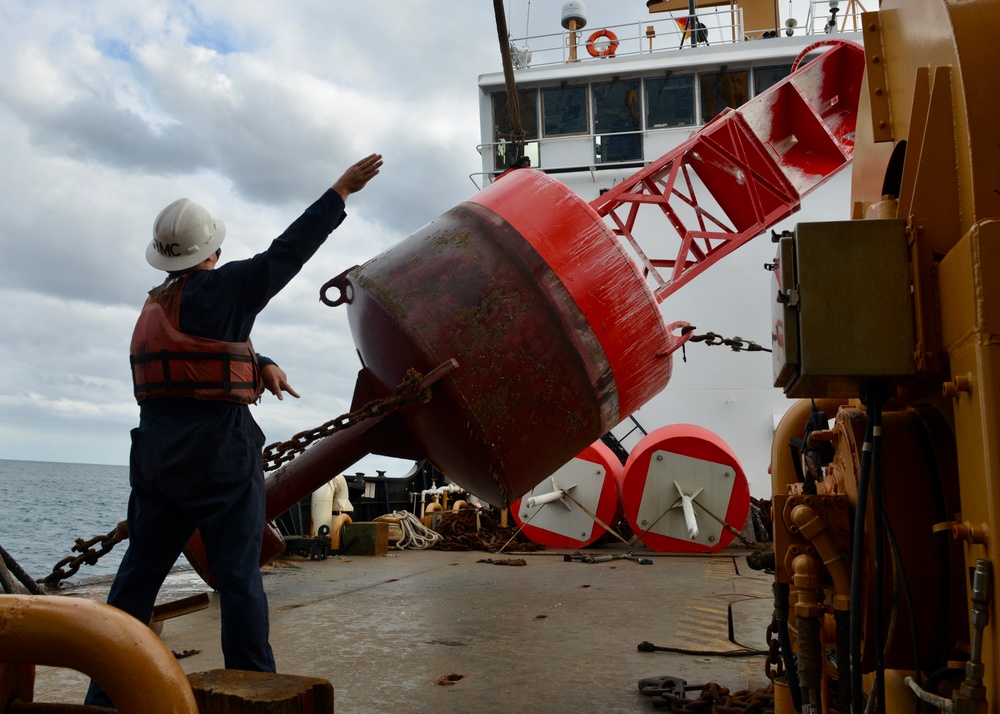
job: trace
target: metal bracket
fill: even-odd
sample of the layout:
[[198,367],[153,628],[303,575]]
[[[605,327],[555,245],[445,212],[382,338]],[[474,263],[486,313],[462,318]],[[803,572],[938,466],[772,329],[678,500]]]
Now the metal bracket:
[[871,111],[873,138],[876,143],[893,140],[891,109],[885,62],[885,53],[883,47],[879,12],[864,12],[862,16],[864,28],[864,45],[866,61],[867,81]]

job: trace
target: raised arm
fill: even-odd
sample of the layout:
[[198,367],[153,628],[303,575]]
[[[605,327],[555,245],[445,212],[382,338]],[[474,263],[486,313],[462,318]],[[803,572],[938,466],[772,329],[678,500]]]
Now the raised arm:
[[350,194],[357,192],[363,189],[368,182],[377,175],[383,163],[381,154],[373,153],[349,167],[339,179],[330,187],[339,194],[345,202]]

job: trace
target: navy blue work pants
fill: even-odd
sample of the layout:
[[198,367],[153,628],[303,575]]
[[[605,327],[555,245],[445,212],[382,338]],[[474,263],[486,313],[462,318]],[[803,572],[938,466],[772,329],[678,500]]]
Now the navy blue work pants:
[[[108,603],[129,613],[144,623],[149,621],[158,591],[195,529],[199,529],[206,548],[207,565],[219,588],[222,647],[226,668],[270,672],[276,668],[269,641],[268,607],[258,563],[265,515],[264,480],[256,437],[238,428],[186,436],[183,444],[171,444],[172,440],[134,429],[130,467],[131,492],[128,509],[129,545],[109,594]],[[91,682],[85,703],[112,707],[110,699],[95,682]]]

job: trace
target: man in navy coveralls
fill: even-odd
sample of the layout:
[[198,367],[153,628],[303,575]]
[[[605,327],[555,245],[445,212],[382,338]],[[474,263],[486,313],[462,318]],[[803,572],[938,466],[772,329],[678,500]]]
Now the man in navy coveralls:
[[[140,406],[140,425],[132,431],[128,517],[129,545],[109,594],[107,602],[148,623],[159,587],[197,527],[205,544],[207,564],[220,592],[222,646],[226,668],[275,672],[275,663],[270,645],[267,601],[258,564],[265,514],[264,485],[261,451],[265,441],[248,408],[266,388],[281,400],[283,391],[299,396],[287,383],[285,373],[272,361],[253,352],[249,339],[256,315],[294,277],[345,217],[345,200],[379,173],[383,157],[374,153],[352,166],[264,251],[253,257],[216,266],[226,228],[202,207],[184,198],[171,203],[157,218],[145,258],[155,268],[169,272],[165,283],[151,291],[132,340],[133,379]],[[85,703],[113,707],[108,695],[92,681]]]

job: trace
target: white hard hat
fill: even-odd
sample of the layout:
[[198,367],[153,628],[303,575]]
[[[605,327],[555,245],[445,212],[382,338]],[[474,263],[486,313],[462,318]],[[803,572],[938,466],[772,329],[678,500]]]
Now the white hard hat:
[[154,223],[153,238],[146,250],[146,260],[154,268],[170,272],[186,270],[205,260],[222,245],[226,231],[222,221],[214,220],[206,209],[186,198],[182,198],[171,203],[159,213]]

